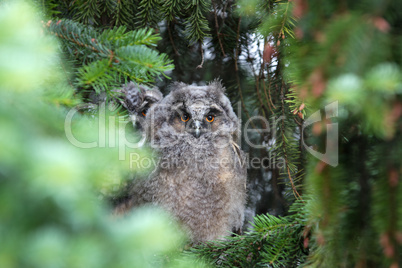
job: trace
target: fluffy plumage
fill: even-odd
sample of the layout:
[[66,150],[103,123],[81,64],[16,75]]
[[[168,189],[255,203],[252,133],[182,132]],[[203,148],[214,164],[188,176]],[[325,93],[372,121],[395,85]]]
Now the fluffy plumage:
[[197,243],[221,238],[228,235],[233,231],[241,231],[244,219],[244,209],[246,197],[246,168],[244,164],[244,155],[236,143],[240,130],[239,121],[233,110],[229,100],[224,93],[224,89],[219,82],[214,82],[206,86],[193,86],[180,83],[173,84],[171,91],[162,101],[152,106],[148,112],[146,119],[146,130],[150,143],[160,153],[160,160],[157,167],[148,180],[135,182],[131,191],[133,195],[127,206],[121,209],[150,202],[164,208],[180,221],[187,230],[193,242]]

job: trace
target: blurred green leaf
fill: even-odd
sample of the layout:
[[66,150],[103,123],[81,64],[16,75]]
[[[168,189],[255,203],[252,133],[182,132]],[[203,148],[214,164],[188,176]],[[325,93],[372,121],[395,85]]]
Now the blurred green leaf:
[[[68,110],[59,100],[64,100],[69,106],[78,101],[74,99],[73,89],[69,86],[58,65],[61,61],[57,54],[54,40],[44,35],[33,8],[23,1],[0,3],[0,24],[7,27],[0,27],[0,237],[0,267],[137,267],[176,267],[172,260],[179,258],[180,250],[186,239],[179,227],[169,216],[155,208],[145,208],[135,211],[124,218],[114,218],[109,207],[99,196],[109,192],[124,182],[130,172],[141,170],[130,169],[130,152],[142,157],[150,157],[150,151],[145,148],[127,148],[128,140],[135,141],[136,135],[126,129],[127,122],[118,116],[99,112],[99,116],[84,115],[77,109]],[[187,268],[191,261],[185,260]],[[71,134],[77,143],[73,144]]]

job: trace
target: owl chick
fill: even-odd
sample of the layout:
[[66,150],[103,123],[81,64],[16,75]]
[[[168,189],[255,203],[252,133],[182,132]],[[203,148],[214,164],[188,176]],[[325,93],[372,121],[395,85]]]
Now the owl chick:
[[131,190],[132,196],[128,203],[118,209],[124,210],[130,207],[148,203],[152,203],[162,207],[171,213],[182,225],[188,232],[193,243],[198,243],[221,238],[228,235],[232,232],[240,232],[243,226],[246,197],[246,167],[244,163],[244,154],[236,143],[240,132],[239,120],[235,114],[220,82],[215,81],[206,86],[193,86],[182,83],[173,84],[171,91],[161,102],[157,103],[150,108],[146,116],[146,132],[152,147],[158,151],[160,158],[156,168],[147,180],[141,180],[134,183]]
[[162,93],[155,87],[151,89],[147,87],[142,85],[138,85],[133,82],[130,82],[123,87],[120,91],[124,97],[124,99],[120,101],[122,104],[128,111],[130,115],[130,118],[137,130],[142,131],[144,127],[146,114],[150,107],[161,100],[163,97]]

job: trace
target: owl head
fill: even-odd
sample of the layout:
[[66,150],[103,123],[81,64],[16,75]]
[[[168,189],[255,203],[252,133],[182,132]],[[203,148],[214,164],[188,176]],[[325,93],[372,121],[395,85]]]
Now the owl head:
[[226,91],[219,81],[215,81],[205,86],[194,86],[181,83],[174,83],[171,87],[170,93],[159,103],[151,108],[147,116],[147,133],[151,140],[151,145],[162,147],[170,147],[179,144],[185,144],[193,146],[202,146],[207,147],[213,145],[226,146],[230,140],[237,140],[239,129],[239,121],[233,110],[230,102],[224,93]]
[[127,109],[131,117],[131,119],[135,124],[138,129],[142,130],[144,126],[145,122],[145,118],[148,111],[154,104],[159,102],[163,97],[162,93],[155,87],[151,89],[143,85],[138,85],[133,82],[127,84],[120,90],[123,94],[124,98],[121,102],[123,106]]

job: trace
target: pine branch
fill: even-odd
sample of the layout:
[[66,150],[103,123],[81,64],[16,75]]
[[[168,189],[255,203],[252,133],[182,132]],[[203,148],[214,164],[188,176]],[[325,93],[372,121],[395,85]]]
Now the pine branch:
[[223,46],[221,39],[221,35],[219,31],[219,27],[217,15],[216,5],[214,0],[211,0],[213,7],[214,11],[215,25],[216,34],[218,39],[221,50],[223,57],[226,57]]
[[[210,242],[190,249],[189,253],[198,255],[212,264],[225,267],[264,267],[269,265],[271,267],[295,267],[307,257],[306,253],[304,248],[300,245],[304,226],[298,222],[304,220],[307,215],[296,213],[295,215],[286,217],[276,217],[268,214],[255,216],[252,229],[241,236],[228,237],[227,240]],[[304,211],[304,204],[295,203],[294,211]]]
[[87,24],[93,23],[98,26],[98,18],[99,20],[101,14],[99,1],[95,0],[88,0],[86,1],[75,1],[73,2],[74,8],[76,12],[75,16],[75,20]]
[[109,30],[105,30],[101,33],[91,27],[86,26],[67,20],[60,20],[56,22],[49,21],[47,25],[49,32],[63,40],[66,49],[72,57],[80,59],[87,64],[77,71],[77,78],[76,83],[78,87],[87,88],[94,88],[96,92],[106,91],[109,86],[118,86],[124,80],[128,79],[142,83],[147,83],[152,82],[154,78],[173,68],[173,66],[165,54],[160,54],[151,48],[155,46],[160,37],[153,34],[153,30],[145,29],[140,29],[136,31],[127,31],[125,26],[114,28]]
[[174,42],[171,30],[172,23],[169,22],[167,26],[169,38],[171,44],[174,52],[176,56],[180,56],[180,54],[177,49],[174,43]]
[[[271,85],[272,79],[270,76],[269,80],[268,89],[267,91],[265,84],[265,78],[263,81],[263,85],[265,96],[267,100],[267,103],[272,106],[273,109],[276,109],[276,107],[273,102],[272,100],[271,93]],[[268,94],[267,96],[267,92],[268,90]],[[269,98],[268,96],[269,94]],[[269,70],[268,71],[269,73]]]
[[114,8],[109,8],[110,11],[113,11],[109,14],[113,17],[114,21],[113,27],[114,26],[125,26],[132,28],[130,25],[134,24],[134,14],[136,14],[135,5],[134,7],[134,2],[130,0],[120,0],[118,1],[112,1],[114,4]]
[[199,69],[203,67],[204,61],[204,54],[201,41],[200,40],[199,44],[201,55],[201,63],[195,68]]
[[141,26],[144,27],[155,27],[156,25],[160,20],[162,16],[160,16],[160,8],[161,4],[160,0],[141,0],[139,4],[139,8],[140,12],[139,11],[138,15],[141,19]]
[[264,36],[276,36],[278,40],[284,39],[286,35],[291,38],[295,38],[293,30],[295,23],[296,19],[291,15],[293,5],[291,1],[277,1],[274,5],[272,11],[269,13],[273,14],[261,23],[259,29]]
[[235,55],[234,59],[235,63],[235,67],[237,86],[241,102],[242,107],[245,113],[254,129],[258,129],[255,125],[253,121],[254,120],[250,120],[250,115],[245,105],[245,104],[240,83],[239,71],[238,62],[239,53],[240,47],[239,41],[240,37],[240,29],[241,17],[239,17],[238,22],[237,34],[235,51]]
[[[283,96],[281,101],[281,105],[282,115],[283,117],[281,125],[282,125],[281,134],[283,142],[283,147],[282,145],[284,160],[285,158],[285,164],[286,172],[290,182],[293,193],[297,201],[298,200],[303,200],[301,196],[297,190],[297,188],[292,178],[290,167],[290,161],[287,148],[287,140],[288,140],[285,135],[285,122],[284,118],[286,118],[285,113],[285,109],[284,104],[285,106],[284,95],[285,95],[284,90],[284,85],[282,85],[281,90],[281,96]],[[294,166],[294,163],[291,165]]]
[[181,11],[183,8],[184,1],[178,0],[165,0],[163,4],[161,8],[161,9],[164,14],[165,18],[168,22],[172,22],[178,17],[182,16]]
[[185,21],[186,25],[185,34],[191,45],[192,44],[198,42],[202,42],[205,37],[210,37],[208,23],[203,13],[207,12],[207,5],[206,0],[187,0],[185,8],[190,15]]

